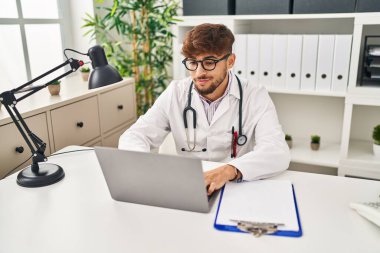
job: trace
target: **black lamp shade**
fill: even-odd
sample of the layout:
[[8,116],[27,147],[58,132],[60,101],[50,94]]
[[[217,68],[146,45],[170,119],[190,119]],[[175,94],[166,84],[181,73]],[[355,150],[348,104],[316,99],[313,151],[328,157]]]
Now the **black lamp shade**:
[[104,49],[101,46],[97,45],[90,48],[88,54],[92,62],[93,71],[91,73],[89,79],[89,89],[99,88],[100,87],[109,85],[117,82],[122,81],[122,78],[116,69],[109,65],[105,55]]

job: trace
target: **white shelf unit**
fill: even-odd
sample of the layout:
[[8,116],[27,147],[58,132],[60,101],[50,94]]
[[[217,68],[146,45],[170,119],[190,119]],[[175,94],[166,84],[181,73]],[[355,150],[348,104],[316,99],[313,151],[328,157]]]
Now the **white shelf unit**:
[[[371,133],[374,126],[380,123],[380,87],[360,87],[360,78],[365,35],[380,35],[380,13],[348,13],[344,14],[314,14],[272,15],[196,16],[183,16],[179,17],[182,21],[172,28],[176,37],[173,42],[173,71],[174,79],[180,79],[186,77],[186,72],[181,63],[182,58],[181,49],[185,33],[197,25],[204,23],[223,23],[235,34],[349,34],[353,35],[351,53],[349,77],[347,91],[343,92],[329,92],[277,89],[279,88],[267,87],[269,92],[276,107],[280,121],[285,132],[293,135],[293,146],[291,153],[293,163],[327,167],[338,170],[338,175],[380,179],[380,162],[372,155],[371,142]],[[317,134],[321,136],[321,147],[319,151],[311,151],[309,143],[310,134]],[[366,127],[358,127],[364,122]]]

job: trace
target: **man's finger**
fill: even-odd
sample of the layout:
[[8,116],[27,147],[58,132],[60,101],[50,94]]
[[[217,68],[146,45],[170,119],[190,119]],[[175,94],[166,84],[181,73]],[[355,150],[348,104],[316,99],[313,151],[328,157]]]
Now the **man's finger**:
[[210,184],[212,180],[211,178],[212,178],[210,174],[210,173],[205,172],[204,175],[205,184],[206,186]]
[[215,184],[216,183],[212,182],[209,184],[208,191],[208,195],[210,195],[214,192],[215,188]]

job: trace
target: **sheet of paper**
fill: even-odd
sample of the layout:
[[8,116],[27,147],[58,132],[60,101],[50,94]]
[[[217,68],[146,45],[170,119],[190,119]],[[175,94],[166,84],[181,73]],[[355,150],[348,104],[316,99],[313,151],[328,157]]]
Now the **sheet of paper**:
[[295,205],[293,194],[292,185],[290,181],[273,180],[260,180],[256,181],[239,183],[227,183],[224,190],[222,201],[220,205],[218,216],[216,222],[217,224],[224,225],[236,226],[236,223],[230,221],[231,219],[256,222],[261,222],[282,223],[286,225],[277,228],[280,230],[295,231],[299,230]]

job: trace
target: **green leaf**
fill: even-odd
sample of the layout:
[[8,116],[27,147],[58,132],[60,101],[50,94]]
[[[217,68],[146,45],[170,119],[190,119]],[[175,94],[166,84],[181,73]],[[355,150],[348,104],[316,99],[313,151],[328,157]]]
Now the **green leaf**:
[[114,0],[113,6],[110,14],[112,17],[114,15],[119,5],[119,1],[118,0]]

